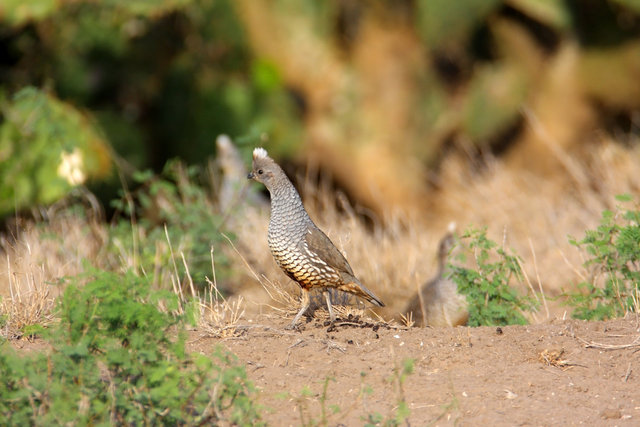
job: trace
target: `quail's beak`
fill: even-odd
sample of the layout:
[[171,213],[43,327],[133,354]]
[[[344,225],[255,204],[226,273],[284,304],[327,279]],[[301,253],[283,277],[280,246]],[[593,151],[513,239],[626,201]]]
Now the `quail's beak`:
[[247,176],[247,179],[254,179],[255,177],[254,173],[252,172],[254,171],[250,172]]

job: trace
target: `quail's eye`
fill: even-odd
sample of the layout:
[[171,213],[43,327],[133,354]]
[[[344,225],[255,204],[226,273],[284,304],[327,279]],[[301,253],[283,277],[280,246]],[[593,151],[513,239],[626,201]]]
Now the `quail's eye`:
[[261,169],[259,169],[258,172],[258,174],[262,175],[263,174],[263,170]]

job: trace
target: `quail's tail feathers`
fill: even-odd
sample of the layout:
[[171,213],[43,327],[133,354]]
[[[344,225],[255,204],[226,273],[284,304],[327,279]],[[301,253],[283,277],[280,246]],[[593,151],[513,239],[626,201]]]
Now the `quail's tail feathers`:
[[385,305],[382,301],[365,288],[366,289],[363,289],[367,294],[369,298],[364,297],[368,300],[368,301],[380,307],[384,307]]
[[380,307],[384,307],[386,305],[367,288],[359,282],[352,282],[347,284],[340,287],[339,289],[344,287],[346,292],[349,292],[365,299],[369,302]]

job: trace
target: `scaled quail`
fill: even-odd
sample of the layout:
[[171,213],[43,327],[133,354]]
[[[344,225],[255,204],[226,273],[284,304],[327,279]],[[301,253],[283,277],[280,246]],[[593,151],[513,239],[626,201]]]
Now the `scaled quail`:
[[[239,208],[244,208],[248,206],[262,208],[267,206],[267,199],[254,189],[246,185],[246,180],[247,172],[245,164],[239,151],[232,141],[229,136],[222,134],[216,138],[216,163],[220,170],[222,178],[218,190],[218,199],[221,211],[226,215]],[[245,200],[242,206],[238,205],[239,200]]]
[[253,167],[248,177],[264,184],[269,191],[271,198],[271,214],[268,232],[268,245],[276,261],[286,274],[300,285],[303,292],[303,305],[288,328],[293,328],[310,305],[309,290],[314,289],[321,290],[325,298],[332,324],[336,319],[332,307],[329,290],[332,288],[358,296],[382,308],[384,303],[362,284],[355,276],[348,262],[327,236],[318,228],[310,218],[303,206],[300,196],[281,168],[268,155],[264,148],[256,148],[253,152]]
[[453,226],[450,226],[450,231],[440,240],[438,252],[438,270],[435,276],[421,287],[420,291],[410,300],[405,309],[404,313],[412,313],[416,326],[455,326],[467,324],[468,317],[466,297],[458,293],[456,284],[449,276],[446,266],[446,260],[454,244]]

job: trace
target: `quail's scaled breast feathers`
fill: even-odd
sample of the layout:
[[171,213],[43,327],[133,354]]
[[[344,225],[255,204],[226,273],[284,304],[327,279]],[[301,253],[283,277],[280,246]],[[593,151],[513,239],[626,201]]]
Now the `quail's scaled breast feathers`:
[[[335,320],[328,292],[332,288],[358,296],[378,306],[385,306],[382,302],[356,278],[347,260],[331,241],[312,221],[304,208],[299,194],[280,166],[271,159],[263,148],[256,148],[253,153],[253,167],[248,177],[264,184],[271,195],[271,213],[268,234],[268,245],[276,261],[286,274],[300,285],[304,293],[314,288],[320,289],[325,295],[331,320]],[[305,295],[306,302],[291,324],[293,327],[309,306],[309,297]]]

